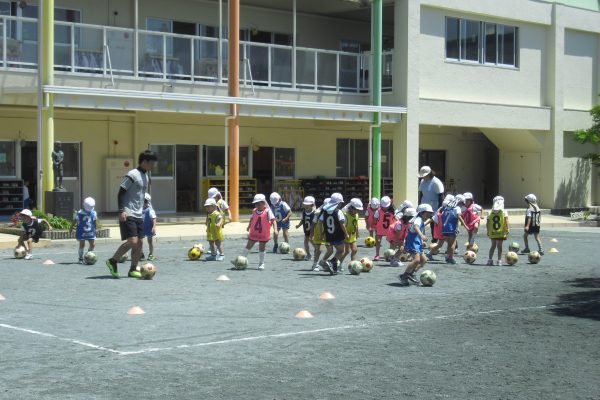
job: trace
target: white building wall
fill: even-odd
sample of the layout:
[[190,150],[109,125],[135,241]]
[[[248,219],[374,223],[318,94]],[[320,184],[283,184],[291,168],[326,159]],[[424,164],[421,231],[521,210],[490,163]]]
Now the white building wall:
[[565,32],[565,45],[563,82],[564,90],[564,108],[576,110],[588,110],[599,100],[598,95],[599,91],[598,84],[598,44],[599,42],[597,34],[566,29]]

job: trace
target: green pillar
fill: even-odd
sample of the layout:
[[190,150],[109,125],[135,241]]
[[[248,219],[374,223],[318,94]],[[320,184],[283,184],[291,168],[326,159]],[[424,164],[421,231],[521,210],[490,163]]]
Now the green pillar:
[[[371,90],[372,94],[372,105],[377,106],[381,106],[382,68],[382,12],[383,14],[382,0],[374,0],[372,4],[372,52],[373,56],[372,61],[372,86]],[[380,113],[373,113],[372,142],[372,168],[371,187],[372,197],[381,198],[381,117]]]
[[[52,94],[43,96],[42,125],[42,169],[43,173],[42,194],[46,192],[54,190],[54,176],[53,172],[51,154],[53,150],[54,136],[54,99]],[[39,62],[38,68],[41,68],[41,85],[53,85],[54,61],[54,0],[43,0],[41,18],[42,40],[40,44],[42,47],[42,58]],[[41,209],[45,209],[45,204],[41,204]]]

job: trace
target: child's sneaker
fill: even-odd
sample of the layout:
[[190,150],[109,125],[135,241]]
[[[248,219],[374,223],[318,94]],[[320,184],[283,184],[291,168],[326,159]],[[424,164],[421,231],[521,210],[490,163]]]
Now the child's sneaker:
[[402,286],[409,286],[409,282],[407,276],[408,275],[404,273],[399,275],[400,283],[399,285]]
[[33,258],[32,254],[29,253],[25,255],[24,259],[27,260],[31,260]]
[[391,267],[400,267],[404,265],[403,263],[398,260],[394,260],[390,263]]
[[455,259],[453,258],[446,258],[446,263],[449,264],[456,265],[457,263]]
[[486,262],[486,266],[493,266],[493,261],[492,259],[488,259],[487,264]]
[[323,260],[320,260],[318,264],[324,271],[329,272],[330,272],[329,265],[328,267],[327,261]]
[[111,259],[106,260],[106,265],[108,268],[113,278],[119,278],[117,267],[117,262],[111,258]]
[[83,258],[79,258],[78,263],[82,265],[84,265],[85,264]]
[[260,265],[259,263],[258,270],[262,270],[260,271],[264,270],[265,266],[264,263],[261,263]]
[[415,284],[419,284],[419,280],[416,277],[416,273],[414,271],[410,274],[405,274],[407,279],[411,282]]
[[307,253],[304,259],[306,261],[310,261],[312,257],[313,256],[309,253]]
[[274,244],[273,251],[273,253],[277,253],[278,249],[278,244]]
[[150,254],[147,259],[149,261],[153,261],[157,258],[152,254]]
[[432,255],[431,251],[428,251],[426,254],[426,259],[427,257],[428,261],[434,261],[433,255]]
[[544,251],[540,249],[539,252],[539,253],[542,257],[544,255]]
[[373,261],[380,261],[381,259],[382,258],[378,255],[374,257]]
[[320,270],[320,269],[317,264],[313,264],[312,269],[312,271],[317,272],[321,271]]
[[527,247],[523,249],[522,252],[523,254],[527,254],[530,253],[530,249]]
[[496,265],[498,266],[502,266],[503,264],[502,260],[497,260]]
[[217,257],[216,254],[211,254],[211,255],[206,257],[205,260],[208,261],[216,261]]
[[223,254],[220,254],[216,256],[216,261],[223,261],[225,257]]

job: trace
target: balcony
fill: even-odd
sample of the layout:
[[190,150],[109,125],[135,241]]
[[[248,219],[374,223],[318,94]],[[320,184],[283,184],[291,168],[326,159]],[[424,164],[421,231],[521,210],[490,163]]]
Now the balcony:
[[[122,78],[145,80],[172,81],[205,85],[227,85],[228,67],[228,41],[224,39],[139,30],[137,44],[135,29],[55,21],[55,70],[72,75],[81,74],[116,79]],[[362,94],[369,93],[369,70],[371,66],[371,55],[311,48],[296,47],[288,46],[241,41],[240,47],[240,83],[246,87],[285,90],[303,90],[317,92],[355,93]],[[3,69],[36,70],[38,63],[37,19],[6,16],[1,16],[0,65]],[[384,91],[392,91],[392,52],[385,52],[382,61]]]

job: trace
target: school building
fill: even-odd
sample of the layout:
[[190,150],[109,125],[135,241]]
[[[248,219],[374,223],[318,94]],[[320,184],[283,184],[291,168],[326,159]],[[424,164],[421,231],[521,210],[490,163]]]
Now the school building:
[[294,203],[305,193],[321,198],[331,190],[368,200],[369,152],[373,113],[381,113],[381,193],[417,201],[418,166],[430,164],[451,192],[472,191],[478,204],[490,204],[494,195],[503,194],[507,206],[524,206],[523,195],[536,192],[542,207],[562,209],[600,204],[599,174],[583,156],[599,149],[572,141],[572,131],[592,126],[589,110],[598,101],[600,73],[600,1],[594,0],[383,0],[381,107],[372,104],[372,0],[240,0],[240,97],[233,101],[228,95],[228,0],[54,0],[54,71],[52,84],[40,84],[38,61],[45,50],[38,36],[39,1],[0,1],[0,212],[17,208],[18,194],[3,189],[2,181],[21,185],[27,179],[32,197],[39,200],[43,171],[39,140],[38,104],[54,101],[54,139],[61,141],[65,153],[64,186],[74,193],[76,209],[85,196],[95,197],[98,212],[117,211],[116,195],[122,174],[136,165],[139,152],[149,148],[157,151],[160,160],[152,175],[151,195],[157,212],[193,212],[201,210],[208,186],[222,186],[227,172],[227,127],[231,104],[235,102],[240,118],[239,140],[240,208],[247,208],[253,193],[280,190]]

